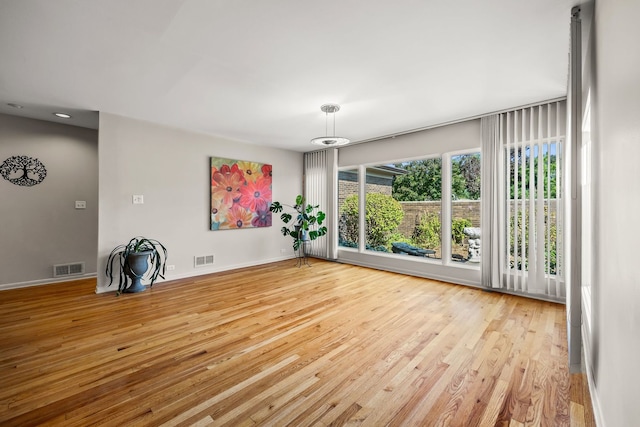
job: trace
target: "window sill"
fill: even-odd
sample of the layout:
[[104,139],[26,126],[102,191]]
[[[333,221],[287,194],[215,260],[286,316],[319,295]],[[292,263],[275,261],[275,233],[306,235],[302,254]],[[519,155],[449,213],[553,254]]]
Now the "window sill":
[[480,263],[458,262],[452,260],[446,264],[441,258],[434,258],[426,256],[423,257],[406,254],[399,254],[395,253],[369,250],[361,251],[357,248],[339,246],[337,251],[344,251],[348,253],[379,257],[387,259],[407,261],[415,263],[420,263],[454,268],[459,269],[476,271],[480,269]]

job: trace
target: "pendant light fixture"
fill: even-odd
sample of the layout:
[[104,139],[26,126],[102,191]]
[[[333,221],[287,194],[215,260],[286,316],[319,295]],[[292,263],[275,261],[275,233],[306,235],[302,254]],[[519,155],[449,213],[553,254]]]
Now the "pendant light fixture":
[[[311,140],[311,143],[322,146],[326,147],[330,147],[343,145],[347,144],[351,141],[346,138],[335,136],[335,113],[340,110],[340,106],[336,104],[325,104],[320,107],[321,111],[325,112],[325,132],[327,136],[322,137],[318,137]],[[333,136],[328,136],[328,116],[329,113],[333,114]]]

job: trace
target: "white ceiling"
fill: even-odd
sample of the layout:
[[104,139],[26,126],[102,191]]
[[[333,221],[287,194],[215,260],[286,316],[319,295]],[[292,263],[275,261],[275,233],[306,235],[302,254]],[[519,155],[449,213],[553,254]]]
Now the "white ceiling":
[[[319,106],[329,102],[342,105],[336,116],[336,134],[358,142],[566,95],[568,60],[570,9],[578,0],[325,0],[0,0],[0,112],[57,120],[51,113],[58,110],[71,111],[75,118],[65,122],[97,128],[97,115],[89,111],[101,111],[246,142],[301,151],[317,148],[308,144],[311,138],[325,135],[325,116]],[[6,103],[20,103],[24,109],[10,108]]]

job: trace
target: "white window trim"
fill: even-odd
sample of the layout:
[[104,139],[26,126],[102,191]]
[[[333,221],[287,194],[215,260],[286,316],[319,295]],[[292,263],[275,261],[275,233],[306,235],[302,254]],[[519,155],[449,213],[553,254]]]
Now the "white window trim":
[[[468,154],[481,153],[481,147],[439,153],[432,153],[428,155],[378,162],[374,162],[338,167],[336,173],[343,171],[358,171],[358,191],[359,213],[358,248],[352,248],[339,246],[338,251],[354,252],[393,259],[401,259],[416,263],[439,265],[452,268],[479,271],[480,265],[453,262],[450,256],[444,256],[440,259],[435,259],[415,257],[403,257],[393,254],[366,250],[366,226],[365,215],[361,214],[366,211],[366,168],[386,164],[390,164],[440,158],[442,159],[441,198],[441,254],[450,254],[452,250],[451,239],[442,238],[451,235],[452,208],[451,192],[452,170],[452,157]],[[338,233],[338,222],[336,218],[335,232]]]

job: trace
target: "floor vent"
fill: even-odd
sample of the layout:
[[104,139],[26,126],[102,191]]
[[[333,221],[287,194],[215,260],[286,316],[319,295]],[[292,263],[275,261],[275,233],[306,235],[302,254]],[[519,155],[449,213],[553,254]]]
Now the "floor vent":
[[53,265],[53,277],[62,277],[69,276],[80,275],[85,273],[85,262],[78,262],[76,263],[63,264]]
[[213,265],[214,263],[214,256],[212,253],[211,255],[207,255],[197,256],[194,257],[194,266],[197,267],[203,267],[209,265]]

